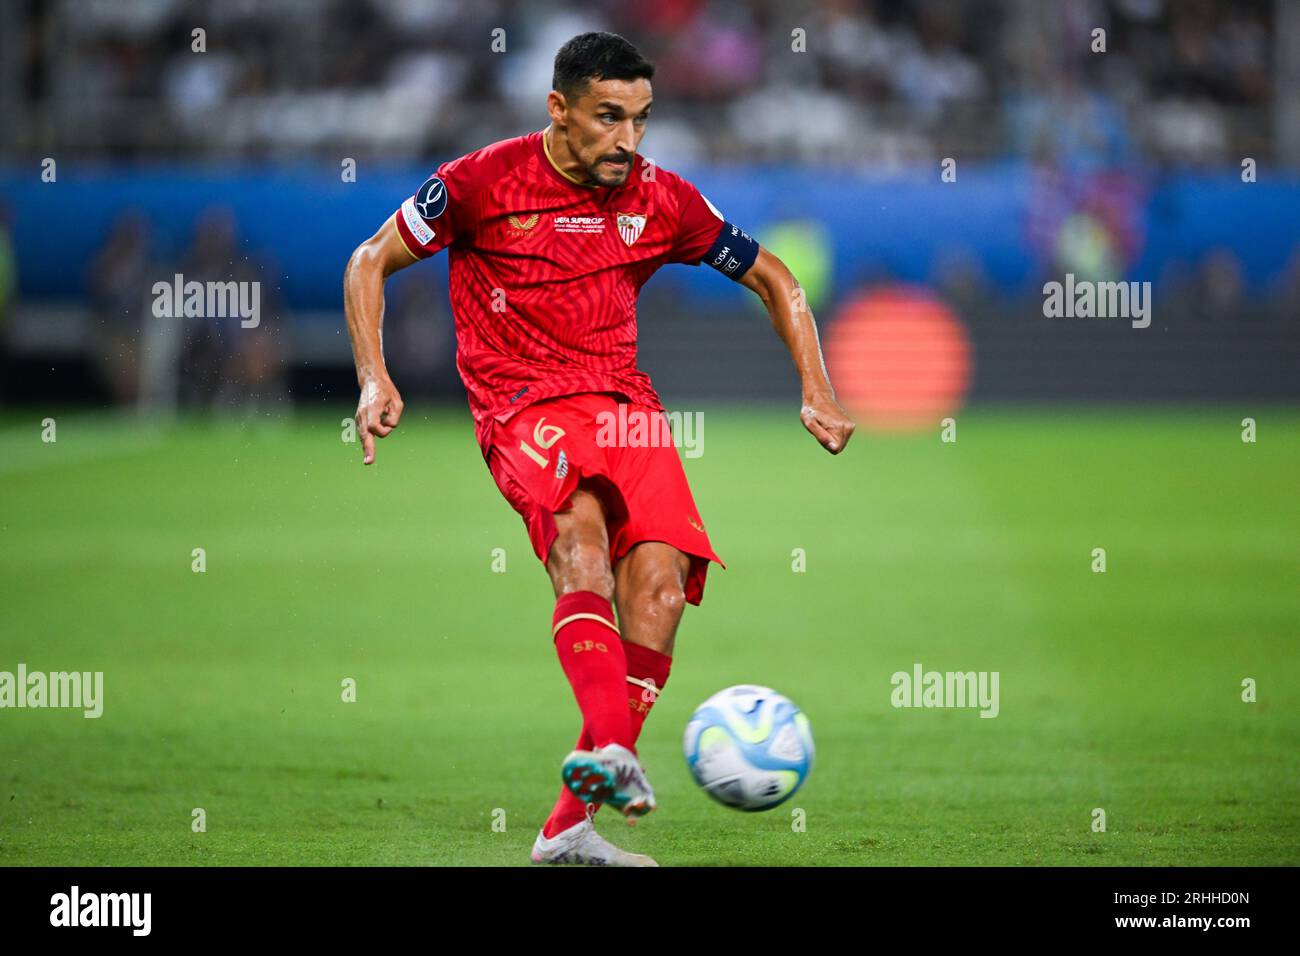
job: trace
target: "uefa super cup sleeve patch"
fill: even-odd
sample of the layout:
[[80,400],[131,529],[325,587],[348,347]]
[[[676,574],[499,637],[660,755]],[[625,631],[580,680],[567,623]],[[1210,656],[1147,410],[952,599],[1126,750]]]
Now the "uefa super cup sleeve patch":
[[442,214],[447,207],[448,197],[446,186],[438,176],[431,176],[416,192],[413,198],[413,205],[415,210],[426,222],[430,222]]

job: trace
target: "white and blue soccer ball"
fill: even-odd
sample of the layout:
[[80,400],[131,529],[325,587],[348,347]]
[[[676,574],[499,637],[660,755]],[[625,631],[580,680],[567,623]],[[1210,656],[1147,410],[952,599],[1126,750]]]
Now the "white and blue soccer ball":
[[699,706],[687,724],[683,742],[685,758],[695,781],[707,794],[727,806],[744,811],[759,811],[774,808],[794,794],[807,778],[813,762],[814,747],[809,720],[788,698],[764,686],[737,685],[718,692]]

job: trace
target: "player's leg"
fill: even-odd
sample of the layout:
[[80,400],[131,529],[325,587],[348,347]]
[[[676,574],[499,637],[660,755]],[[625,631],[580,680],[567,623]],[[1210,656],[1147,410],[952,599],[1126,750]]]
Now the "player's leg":
[[685,585],[691,566],[691,557],[674,546],[660,541],[642,541],[633,546],[614,569],[615,593],[621,635],[625,644],[632,644],[647,648],[661,655],[672,657],[676,633],[685,605]]
[[[645,541],[637,544],[619,561],[613,574],[621,642],[626,662],[626,685],[627,707],[634,745],[660,691],[668,679],[676,630],[685,605],[685,584],[691,561],[689,556],[663,542]],[[600,803],[585,803],[563,787],[560,795],[542,830],[548,838],[567,829],[599,811]],[[585,724],[575,749],[588,751],[594,747],[593,736]]]
[[593,749],[613,742],[631,748],[630,727],[624,694],[626,665],[613,610],[614,578],[609,561],[609,546],[603,502],[590,484],[581,483],[571,497],[568,508],[554,514],[556,536],[546,563],[557,601],[553,618],[553,637],[560,662],[573,688],[586,727],[591,731]]
[[622,642],[627,663],[628,699],[632,738],[635,745],[646,719],[669,677],[676,633],[686,603],[685,589],[692,558],[676,548],[661,541],[643,541],[634,546],[617,564],[615,570],[616,601]]
[[626,695],[627,665],[612,606],[614,579],[609,563],[609,544],[605,509],[595,484],[580,483],[564,510],[554,514],[556,536],[548,554],[547,566],[557,598],[552,627],[557,653],[579,704],[590,746],[580,746],[566,758],[562,770],[565,785],[583,802],[603,801],[612,803],[631,819],[655,809],[654,795],[636,758]]

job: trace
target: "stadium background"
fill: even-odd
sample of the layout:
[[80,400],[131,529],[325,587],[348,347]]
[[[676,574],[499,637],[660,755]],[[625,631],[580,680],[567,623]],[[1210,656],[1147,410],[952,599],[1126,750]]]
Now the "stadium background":
[[[31,712],[1,714],[0,862],[518,862],[544,812],[575,715],[546,641],[547,589],[515,518],[482,473],[456,376],[444,256],[390,280],[385,328],[391,368],[410,410],[369,475],[339,433],[356,395],[339,294],[345,259],[442,160],[542,126],[553,51],[574,33],[606,27],[630,37],[656,65],[656,110],[641,152],[689,177],[730,217],[783,256],[810,291],[834,381],[863,424],[846,455],[826,460],[797,423],[797,380],[757,301],[707,269],[665,268],[647,285],[639,309],[642,360],[670,409],[706,410],[706,453],[686,467],[727,572],[712,571],[704,607],[687,611],[673,685],[650,723],[645,752],[666,811],[627,841],[680,862],[1296,863],[1296,466],[1300,457],[1300,3],[1187,0],[554,3],[279,0],[0,3],[0,394],[4,604],[0,667],[104,669],[110,698],[102,722]],[[738,819],[692,794],[673,749],[691,705],[722,685],[775,683],[810,711],[822,761],[798,802],[813,814],[806,841],[790,843],[789,818]],[[172,374],[150,365],[146,321],[154,281],[260,279],[262,324],[179,319],[184,345]],[[918,660],[943,669],[1002,669],[1006,699],[999,721],[891,710],[888,677]],[[1152,282],[1152,321],[1044,318],[1042,284],[1064,276]],[[494,790],[481,748],[498,746],[529,726],[509,758],[519,790]],[[1087,827],[1095,806],[1120,808],[1109,845]],[[364,704],[339,714],[338,680],[358,675]],[[193,834],[189,808],[211,804],[226,825]],[[488,818],[501,805],[520,815],[494,844]],[[1260,680],[1258,705],[1238,700],[1244,677]],[[192,574],[190,551],[203,545],[212,570]],[[491,573],[493,548],[509,553],[509,574]],[[1104,576],[1089,569],[1102,545],[1113,561]],[[808,554],[807,574],[791,572],[792,549]],[[1241,441],[1244,418],[1258,422],[1258,442]],[[58,422],[57,442],[40,441],[45,418]],[[959,440],[939,441],[949,415]]]

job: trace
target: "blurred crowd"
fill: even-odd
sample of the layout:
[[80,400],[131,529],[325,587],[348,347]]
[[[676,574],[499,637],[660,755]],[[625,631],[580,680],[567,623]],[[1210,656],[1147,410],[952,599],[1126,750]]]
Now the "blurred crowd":
[[[197,218],[185,247],[170,252],[144,213],[129,209],[118,216],[87,270],[89,347],[97,389],[116,403],[160,412],[181,406],[227,414],[276,415],[287,410],[294,368],[305,365],[300,343],[295,341],[295,315],[279,292],[273,254],[248,247],[230,210],[215,204]],[[384,334],[389,367],[405,379],[424,382],[428,393],[454,391],[454,330],[444,294],[430,273],[407,269],[387,282]],[[157,307],[156,282],[172,284],[178,273],[185,283],[259,283],[259,318],[254,326],[237,316],[174,314],[174,307]],[[3,313],[4,257],[0,254],[0,317]],[[337,334],[336,316],[329,316],[330,333]]]
[[[657,160],[667,164],[769,160],[886,168],[952,155],[995,157],[1055,150],[1102,162],[1138,156],[1160,163],[1220,163],[1246,148],[1266,157],[1275,146],[1275,0],[657,0],[653,3],[540,0],[8,0],[22,10],[11,45],[22,54],[14,76],[21,122],[8,150],[61,150],[119,157],[407,157],[448,154],[541,126],[554,52],[565,39],[590,29],[610,29],[630,37],[657,66],[656,89],[663,100],[648,141]],[[1105,30],[1104,53],[1097,52],[1096,29]]]
[[[1300,166],[1299,17],[1283,15],[1285,0],[983,0],[415,0],[0,0],[0,163],[53,155],[98,161],[271,162],[412,160],[459,155],[474,146],[542,127],[555,49],[576,33],[605,28],[630,37],[655,64],[658,107],[643,150],[667,166],[787,163],[834,171],[932,169],[945,156],[1019,161],[1027,172],[1028,239],[1036,273],[1118,276],[1131,266],[1141,247],[1146,191],[1166,168],[1236,169],[1245,155],[1265,164]],[[291,322],[276,295],[275,262],[250,250],[230,212],[214,206],[194,222],[186,248],[167,249],[144,213],[123,213],[86,266],[98,386],[122,403],[273,410],[285,402],[310,321]],[[1157,279],[1158,295],[1190,320],[1300,314],[1300,249],[1263,297],[1250,293],[1238,252],[1224,246],[1171,266]],[[429,274],[395,276],[387,292],[386,336],[397,372],[414,381],[452,382],[455,338],[444,295]],[[177,271],[190,281],[260,281],[267,320],[251,330],[228,318],[153,322],[146,289]],[[935,264],[930,284],[971,319],[999,314],[998,297],[974,256],[957,247]],[[0,199],[0,346],[16,300],[15,264],[5,203]],[[848,286],[890,280],[887,263],[864,263]]]
[[[268,261],[244,251],[234,218],[222,207],[212,207],[197,219],[189,246],[173,261],[160,256],[148,218],[131,210],[118,217],[99,252],[89,266],[88,284],[92,354],[102,389],[117,403],[166,410],[181,405],[224,411],[271,414],[283,410],[288,400],[287,371],[291,322],[269,276],[275,273]],[[171,283],[178,273],[186,282],[259,283],[257,323],[247,325],[237,316],[172,314],[178,310],[169,302],[159,306],[155,283]]]

